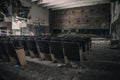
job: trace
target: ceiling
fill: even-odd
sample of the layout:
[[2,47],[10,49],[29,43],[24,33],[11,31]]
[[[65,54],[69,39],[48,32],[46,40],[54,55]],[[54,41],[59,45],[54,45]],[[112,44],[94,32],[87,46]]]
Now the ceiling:
[[47,8],[55,10],[60,9],[73,8],[75,7],[86,6],[99,4],[110,3],[110,0],[30,0],[33,2],[37,2],[38,5],[42,5],[43,7],[47,7]]

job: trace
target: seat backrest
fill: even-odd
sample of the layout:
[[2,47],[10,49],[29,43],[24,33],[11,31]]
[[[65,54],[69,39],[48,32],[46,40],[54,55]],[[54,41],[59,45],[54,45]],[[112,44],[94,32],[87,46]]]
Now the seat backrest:
[[79,50],[79,43],[75,42],[63,42],[64,52],[65,50],[65,57],[66,55],[68,59],[75,60],[79,60],[80,59]]
[[37,42],[38,46],[39,44],[40,52],[46,53],[44,54],[49,54],[50,53],[49,46],[49,41],[47,40],[38,40]]
[[63,49],[61,41],[50,41],[49,45],[50,43],[51,52],[56,56],[54,57],[59,58],[63,59],[64,57],[63,53]]

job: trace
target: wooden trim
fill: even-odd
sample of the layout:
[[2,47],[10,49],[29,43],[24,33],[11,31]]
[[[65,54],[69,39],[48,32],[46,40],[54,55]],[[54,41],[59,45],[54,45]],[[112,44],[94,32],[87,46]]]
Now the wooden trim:
[[56,59],[53,53],[52,52],[50,44],[49,43],[49,47],[51,58],[52,62],[55,62],[56,60]]
[[83,55],[81,47],[79,50],[80,60],[80,65],[83,66]]
[[41,60],[45,60],[45,54],[41,52],[40,53],[40,58]]
[[65,56],[65,51],[63,47],[63,52],[65,64],[68,64],[69,62],[69,61],[66,55]]
[[25,52],[24,49],[16,49],[16,53],[20,64],[23,68],[24,67],[28,64],[27,63],[25,56]]
[[32,52],[34,51],[29,50],[30,57],[33,58],[35,57],[34,53]]
[[37,51],[39,55],[39,57],[41,57],[40,53],[40,49],[38,44],[36,42]]
[[51,59],[53,63],[54,61],[55,63],[56,59],[53,53],[51,53]]

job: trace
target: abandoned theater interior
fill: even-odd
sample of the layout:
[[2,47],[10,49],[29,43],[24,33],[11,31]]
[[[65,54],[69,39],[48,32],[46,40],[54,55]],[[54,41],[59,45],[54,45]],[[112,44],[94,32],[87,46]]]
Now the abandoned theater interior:
[[120,80],[120,0],[0,0],[0,80]]

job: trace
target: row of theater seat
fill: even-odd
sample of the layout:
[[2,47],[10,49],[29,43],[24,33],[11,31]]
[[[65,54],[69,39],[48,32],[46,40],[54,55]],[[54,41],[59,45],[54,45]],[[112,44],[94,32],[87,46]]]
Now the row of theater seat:
[[26,55],[30,55],[31,57],[35,57],[39,58],[40,56],[41,60],[43,60],[47,57],[45,56],[51,56],[51,59],[53,62],[57,60],[58,59],[62,59],[66,62],[64,63],[68,63],[68,60],[83,61],[81,60],[85,59],[85,56],[83,57],[84,54],[81,52],[86,52],[90,50],[91,46],[91,39],[88,37],[82,37],[84,38],[78,37],[62,37],[40,36],[39,37],[33,36],[9,36],[11,37],[5,36],[7,37],[0,37],[0,58],[4,58],[4,57],[8,59],[9,61],[10,57],[13,57],[17,60],[17,58],[16,54],[15,49],[21,48],[25,48],[24,49],[26,53]]

